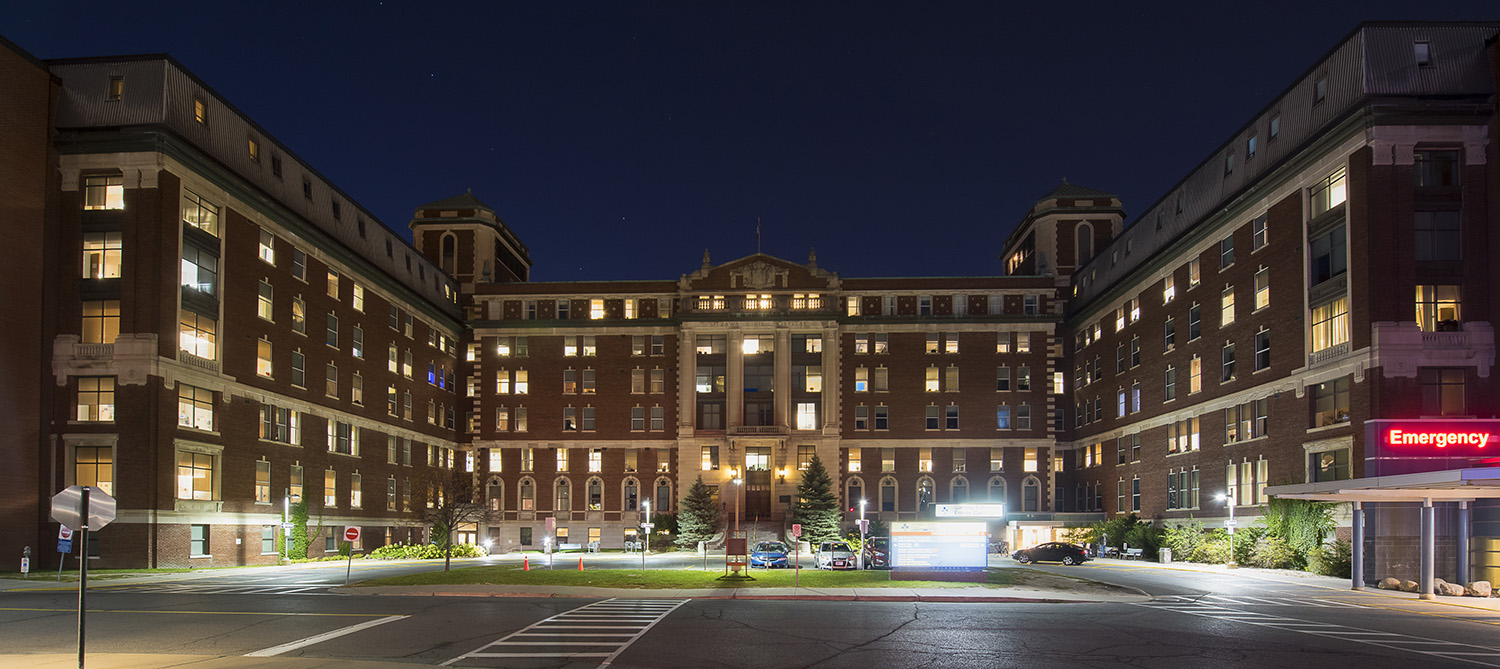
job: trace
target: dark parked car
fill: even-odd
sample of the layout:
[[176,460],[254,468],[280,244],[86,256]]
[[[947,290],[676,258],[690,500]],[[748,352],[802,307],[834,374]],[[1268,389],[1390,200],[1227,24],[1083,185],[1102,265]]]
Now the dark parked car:
[[890,569],[892,566],[890,562],[891,558],[889,548],[890,539],[886,537],[868,537],[862,550],[864,569]]
[[1051,542],[1038,545],[1030,548],[1017,550],[1011,556],[1020,563],[1050,561],[1060,562],[1066,565],[1076,565],[1081,564],[1089,559],[1084,547],[1062,542]]
[[784,543],[777,541],[766,541],[755,544],[750,555],[750,563],[751,567],[783,568],[788,566],[788,548]]

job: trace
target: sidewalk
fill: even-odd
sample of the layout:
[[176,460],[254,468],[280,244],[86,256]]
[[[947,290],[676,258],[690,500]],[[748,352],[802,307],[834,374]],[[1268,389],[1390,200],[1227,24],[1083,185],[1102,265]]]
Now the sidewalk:
[[[255,667],[273,667],[277,669],[392,669],[419,666],[408,662],[385,662],[324,658],[298,658],[157,654],[133,654],[89,653],[86,657],[86,664],[91,669],[160,669],[164,667],[191,667],[195,669],[233,669]],[[0,655],[0,667],[27,667],[33,669],[73,669],[77,667],[77,654],[29,654],[25,655]]]
[[1326,589],[1334,593],[1340,592],[1362,598],[1385,599],[1393,602],[1410,602],[1500,612],[1500,597],[1464,597],[1441,596],[1431,600],[1421,600],[1419,593],[1377,589],[1372,584],[1361,590],[1354,590],[1350,579],[1324,576],[1307,572],[1240,567],[1230,569],[1222,564],[1210,564],[1179,562],[1164,564],[1152,562],[1111,558],[1099,558],[1084,564],[1096,566],[1123,567],[1189,572],[1211,573]]
[[1123,595],[1020,588],[990,588],[974,587],[952,588],[714,588],[692,589],[631,589],[557,586],[497,585],[440,585],[436,586],[395,586],[332,588],[333,593],[350,595],[413,596],[514,597],[668,599],[806,600],[836,601],[927,602],[1093,603],[1128,603],[1150,601],[1150,597],[1144,593]]

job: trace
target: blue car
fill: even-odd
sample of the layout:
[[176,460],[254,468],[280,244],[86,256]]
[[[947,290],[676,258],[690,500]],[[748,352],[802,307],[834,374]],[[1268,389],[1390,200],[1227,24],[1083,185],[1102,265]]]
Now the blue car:
[[750,563],[751,567],[775,568],[784,568],[788,566],[788,548],[784,543],[777,541],[766,541],[755,544],[750,555]]

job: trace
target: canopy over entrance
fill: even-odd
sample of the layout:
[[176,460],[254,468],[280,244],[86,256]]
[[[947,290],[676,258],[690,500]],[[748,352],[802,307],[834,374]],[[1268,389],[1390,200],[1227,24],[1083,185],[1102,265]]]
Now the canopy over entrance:
[[1363,589],[1364,537],[1364,502],[1421,503],[1421,543],[1420,592],[1423,599],[1434,599],[1435,524],[1433,502],[1458,502],[1459,506],[1457,572],[1466,582],[1469,576],[1470,502],[1480,499],[1500,499],[1500,468],[1467,468],[1371,477],[1366,478],[1268,487],[1266,491],[1271,497],[1329,502],[1349,502],[1353,504],[1352,584],[1354,589]]

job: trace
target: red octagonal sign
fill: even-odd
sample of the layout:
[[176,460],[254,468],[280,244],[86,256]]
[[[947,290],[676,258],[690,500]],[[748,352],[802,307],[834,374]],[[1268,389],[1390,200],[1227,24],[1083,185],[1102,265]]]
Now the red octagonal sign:
[[360,528],[356,527],[345,527],[343,534],[343,538],[350,543],[358,542],[360,537]]

